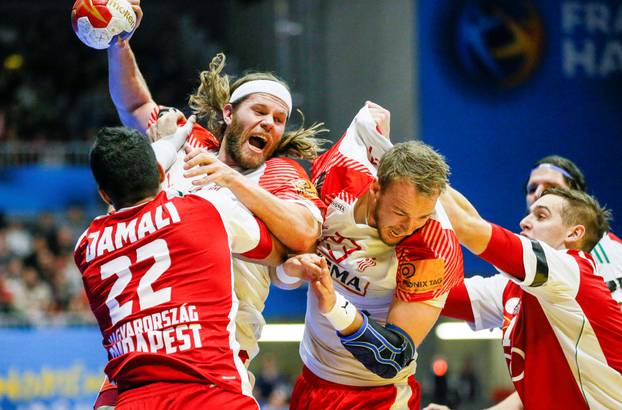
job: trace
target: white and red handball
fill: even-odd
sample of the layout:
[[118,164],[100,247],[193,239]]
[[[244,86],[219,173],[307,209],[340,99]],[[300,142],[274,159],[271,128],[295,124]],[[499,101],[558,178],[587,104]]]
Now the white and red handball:
[[136,24],[136,15],[130,4],[127,0],[76,0],[72,8],[71,16],[71,20],[74,31],[80,40],[90,47],[97,49],[104,49],[108,48],[117,35],[131,34]]

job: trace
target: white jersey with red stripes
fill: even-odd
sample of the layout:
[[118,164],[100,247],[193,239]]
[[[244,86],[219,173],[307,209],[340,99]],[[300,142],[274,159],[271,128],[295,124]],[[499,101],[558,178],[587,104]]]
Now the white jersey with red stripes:
[[[375,178],[378,161],[393,145],[379,132],[367,107],[363,107],[339,142],[314,162],[312,179],[320,192],[320,196],[328,207],[318,250],[327,260],[336,291],[342,294],[361,310],[369,312],[371,318],[384,325],[394,296],[406,301],[418,301],[441,307],[450,288],[462,280],[462,256],[459,244],[441,205],[437,203],[435,215],[420,229],[395,247],[387,245],[379,239],[378,230],[365,224],[357,224],[354,219],[354,205]],[[358,386],[368,386],[404,383],[415,370],[415,361],[392,379],[384,379],[369,371],[343,347],[333,327],[318,311],[316,299],[310,291],[308,297],[304,336],[300,348],[301,359],[313,373],[323,379],[336,383]]]
[[272,250],[272,241],[268,229],[247,210],[228,189],[217,186],[208,186],[189,195],[163,191],[147,203],[119,210],[95,219],[77,243],[74,258],[81,272],[91,308],[98,322],[109,361],[105,369],[106,375],[123,390],[155,382],[184,382],[213,383],[231,391],[251,396],[252,390],[247,371],[239,355],[240,348],[235,336],[238,301],[233,289],[233,253],[256,259],[266,258]]
[[622,240],[611,232],[607,232],[594,248],[591,253],[597,265],[597,274],[602,275],[613,297],[618,303],[622,304]]
[[595,275],[595,264],[590,255],[576,250],[555,250],[544,243],[513,234],[497,226],[493,226],[493,237],[482,257],[496,266],[503,274],[487,278],[477,277],[464,279],[474,318],[474,329],[502,328],[504,352],[511,378],[526,409],[559,408],[562,399],[564,409],[622,409],[622,314],[599,275]]
[[[270,283],[269,272],[267,267],[234,258],[235,290],[240,302],[237,320],[238,341],[251,360],[259,352],[258,341],[265,323],[262,313],[269,291]],[[279,198],[303,205],[310,211],[318,223],[322,223],[323,217],[321,210],[324,206],[318,196],[305,171],[298,163],[291,159],[278,157],[270,159],[258,168],[244,173],[247,178]],[[183,162],[185,155],[183,149],[179,151],[177,160],[170,169],[166,171],[163,187],[174,189],[185,192],[194,188],[190,179],[184,177]],[[194,148],[205,148],[217,154],[219,143],[217,139],[202,126],[196,123],[187,141]],[[156,120],[161,107],[157,107],[151,115],[150,125]]]

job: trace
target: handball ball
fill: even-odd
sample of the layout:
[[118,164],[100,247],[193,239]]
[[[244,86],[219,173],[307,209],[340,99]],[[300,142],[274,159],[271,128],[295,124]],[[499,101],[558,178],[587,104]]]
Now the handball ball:
[[129,2],[125,0],[76,0],[72,8],[71,19],[74,31],[80,40],[88,46],[97,49],[104,49],[108,48],[117,35],[130,34],[135,27],[136,23],[136,16]]

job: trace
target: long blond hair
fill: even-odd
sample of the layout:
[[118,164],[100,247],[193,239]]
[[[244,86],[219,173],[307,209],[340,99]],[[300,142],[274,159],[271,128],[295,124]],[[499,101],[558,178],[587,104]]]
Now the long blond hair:
[[[225,65],[226,58],[223,53],[219,53],[211,60],[208,70],[200,72],[200,84],[197,90],[189,98],[189,106],[197,117],[206,121],[207,127],[221,142],[227,126],[224,121],[222,113],[223,107],[228,103],[231,93],[241,85],[249,81],[258,80],[270,80],[279,82],[289,89],[286,83],[271,73],[267,72],[255,72],[247,74],[230,84],[230,76],[221,73]],[[273,155],[278,156],[287,156],[311,160],[317,157],[327,140],[318,138],[318,134],[329,131],[324,127],[324,123],[315,123],[308,128],[304,128],[304,116],[301,110],[296,110],[302,119],[300,127],[294,130],[285,131]]]

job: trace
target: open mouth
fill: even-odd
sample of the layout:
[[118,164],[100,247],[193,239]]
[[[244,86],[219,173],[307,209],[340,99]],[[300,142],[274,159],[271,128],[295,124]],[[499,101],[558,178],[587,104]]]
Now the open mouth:
[[396,232],[396,231],[392,229],[391,228],[390,233],[393,237],[397,238],[402,236],[401,234]]
[[250,137],[248,141],[250,145],[260,150],[263,150],[267,144],[266,140],[263,137],[254,135]]

